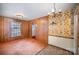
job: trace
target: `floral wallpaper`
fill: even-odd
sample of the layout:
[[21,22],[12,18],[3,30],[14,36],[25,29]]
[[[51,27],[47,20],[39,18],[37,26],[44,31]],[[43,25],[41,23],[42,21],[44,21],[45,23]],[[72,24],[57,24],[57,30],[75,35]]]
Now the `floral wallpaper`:
[[67,11],[60,13],[56,13],[55,16],[53,16],[49,15],[49,32],[48,30],[49,35],[59,36],[72,38],[73,36],[73,23],[74,25],[73,21],[74,21],[72,17],[73,15],[72,11],[70,10],[71,11]]

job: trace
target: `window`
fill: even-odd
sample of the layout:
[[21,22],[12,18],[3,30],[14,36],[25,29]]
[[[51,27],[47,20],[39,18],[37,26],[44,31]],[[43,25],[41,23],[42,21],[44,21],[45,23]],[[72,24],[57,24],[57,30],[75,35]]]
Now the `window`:
[[34,24],[32,24],[32,36],[35,36],[36,34],[36,25]]
[[11,37],[21,36],[21,23],[17,22],[13,22],[15,21],[11,22]]

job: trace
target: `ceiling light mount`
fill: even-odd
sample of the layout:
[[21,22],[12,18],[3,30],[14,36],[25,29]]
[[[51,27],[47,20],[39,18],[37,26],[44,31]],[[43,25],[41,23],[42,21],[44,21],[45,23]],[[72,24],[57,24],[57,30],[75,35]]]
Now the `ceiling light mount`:
[[[57,13],[56,7],[56,3],[53,3],[53,5],[51,5],[51,9],[52,9],[50,13],[48,13],[48,15],[53,16],[55,17]],[[58,11],[58,14],[61,14],[62,13],[60,8]]]
[[19,13],[16,13],[16,18],[19,19],[23,19],[23,14],[21,12],[17,12]]

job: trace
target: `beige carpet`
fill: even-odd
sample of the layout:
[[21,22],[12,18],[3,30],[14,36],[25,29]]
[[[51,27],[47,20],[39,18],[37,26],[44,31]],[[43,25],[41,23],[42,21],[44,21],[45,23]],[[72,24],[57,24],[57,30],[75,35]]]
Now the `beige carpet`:
[[37,52],[37,55],[72,55],[72,53],[68,51],[62,49],[54,46],[48,45],[45,49],[41,50],[38,54]]

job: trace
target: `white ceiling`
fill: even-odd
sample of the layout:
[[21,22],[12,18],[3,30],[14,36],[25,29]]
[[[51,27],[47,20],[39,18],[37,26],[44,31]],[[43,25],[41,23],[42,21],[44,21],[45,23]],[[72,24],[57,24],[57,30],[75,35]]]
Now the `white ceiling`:
[[[0,15],[3,16],[12,17],[16,17],[16,13],[20,12],[21,13],[24,15],[23,18],[26,19],[32,20],[31,19],[37,18],[48,15],[48,12],[50,12],[52,8],[51,7],[52,4],[53,5],[53,3],[51,4],[52,3],[0,3]],[[64,11],[70,8],[72,8],[76,5],[73,3],[56,3],[56,7],[55,5],[57,12],[60,8],[63,12]],[[52,7],[53,7],[53,6],[52,6]]]

